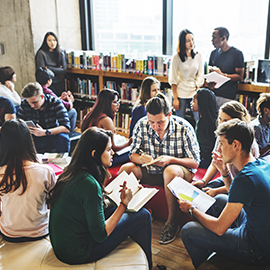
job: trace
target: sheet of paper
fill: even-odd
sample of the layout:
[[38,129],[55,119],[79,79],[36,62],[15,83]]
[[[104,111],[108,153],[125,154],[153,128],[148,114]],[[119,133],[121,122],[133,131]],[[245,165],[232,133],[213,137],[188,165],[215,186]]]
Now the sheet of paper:
[[159,161],[163,158],[161,157],[162,156],[158,157],[150,162],[143,164],[142,163],[142,167],[148,166],[154,164],[154,163]]
[[215,72],[212,72],[203,76],[206,78],[207,82],[214,82],[218,83],[216,84],[215,88],[219,88],[221,86],[226,82],[230,80],[231,79],[225,76],[221,75],[214,71]]
[[188,200],[193,203],[193,205],[202,211],[205,212],[214,204],[215,200],[214,198],[208,195],[196,187],[186,181],[180,177],[175,177],[167,186],[176,197],[180,199]]
[[131,146],[128,146],[116,152],[117,155],[121,155],[125,153],[130,152],[131,148]]

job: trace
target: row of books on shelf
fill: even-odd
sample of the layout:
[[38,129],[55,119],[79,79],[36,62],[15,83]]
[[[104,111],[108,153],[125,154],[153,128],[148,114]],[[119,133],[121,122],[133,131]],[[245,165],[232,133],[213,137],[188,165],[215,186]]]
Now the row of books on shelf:
[[69,52],[65,51],[67,67],[74,68],[87,69],[109,71],[115,72],[132,73],[164,76],[168,76],[168,71],[170,66],[171,58],[168,56],[147,56],[147,59],[138,59],[128,58],[123,54],[107,53],[109,54],[98,53],[91,51],[71,51]]
[[105,87],[111,89],[116,90],[119,94],[120,99],[125,100],[132,101],[133,103],[136,101],[138,94],[138,88],[135,87],[134,88],[132,83],[128,83],[122,82],[121,85],[120,85],[113,81],[107,81]]
[[238,101],[245,106],[248,111],[252,117],[256,117],[257,115],[256,106],[257,98],[242,94],[237,94],[237,98],[236,96],[237,101]]
[[65,78],[65,89],[66,91],[69,90],[74,94],[76,95],[77,94],[88,96],[89,98],[96,97],[98,94],[98,87],[96,82],[93,82],[89,79],[82,79],[78,77],[76,78]]

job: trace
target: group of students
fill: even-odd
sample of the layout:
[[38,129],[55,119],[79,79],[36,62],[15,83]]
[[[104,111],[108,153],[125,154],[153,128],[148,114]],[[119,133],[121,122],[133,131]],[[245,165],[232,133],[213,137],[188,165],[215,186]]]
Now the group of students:
[[[149,211],[144,208],[135,213],[125,213],[133,194],[124,181],[120,188],[121,204],[116,208],[107,201],[104,185],[110,176],[108,169],[116,158],[114,152],[129,145],[131,149],[119,171],[133,172],[142,184],[157,185],[164,186],[168,209],[168,217],[159,240],[159,244],[167,244],[173,241],[180,229],[176,221],[176,216],[179,206],[182,211],[191,215],[195,221],[187,223],[181,230],[182,238],[196,269],[213,252],[247,263],[258,265],[270,263],[269,229],[270,219],[267,214],[270,206],[270,183],[268,175],[270,164],[262,159],[257,159],[259,152],[250,122],[250,117],[244,106],[236,101],[230,101],[223,104],[218,111],[215,94],[208,89],[195,87],[191,104],[193,111],[198,113],[195,130],[190,123],[182,117],[172,115],[171,105],[165,96],[160,91],[160,84],[154,77],[147,77],[142,83],[140,93],[132,114],[130,139],[121,145],[116,145],[114,136],[115,132],[113,121],[115,114],[119,109],[119,95],[117,91],[107,89],[100,92],[95,104],[83,121],[81,137],[73,151],[71,161],[57,180],[51,167],[37,162],[34,134],[54,133],[54,129],[29,128],[22,119],[6,119],[1,128],[0,153],[0,191],[2,210],[0,221],[0,233],[5,240],[13,242],[32,241],[38,240],[50,235],[52,246],[58,259],[69,264],[81,264],[95,261],[107,255],[129,236],[141,246],[147,257],[149,269],[166,269],[162,266],[153,267],[151,250],[152,220]],[[26,115],[32,116],[39,111],[48,108],[48,115],[43,114],[43,123],[47,123],[53,117],[50,113],[61,111],[64,106],[58,98],[43,93],[51,78],[43,83],[43,88],[37,83],[27,85],[23,91],[24,99],[17,114],[20,116],[25,107]],[[178,175],[216,198],[216,202],[205,214],[193,206],[191,202],[176,199],[166,185]],[[258,101],[259,121],[255,137],[259,139],[258,130],[264,130],[270,121],[270,101],[261,94],[262,101]],[[193,177],[198,166],[209,167],[202,180],[193,183]],[[210,181],[219,170],[222,179]],[[57,103],[58,109],[52,107],[46,102],[52,100]],[[155,161],[151,166],[141,166],[150,161]],[[55,42],[47,37],[46,43]],[[268,145],[259,144],[261,150]],[[174,99],[174,107],[180,106]],[[45,66],[38,70],[48,71]],[[69,119],[65,110],[64,119]],[[216,119],[218,119],[218,128],[216,129]],[[192,57],[192,53],[183,57]]]

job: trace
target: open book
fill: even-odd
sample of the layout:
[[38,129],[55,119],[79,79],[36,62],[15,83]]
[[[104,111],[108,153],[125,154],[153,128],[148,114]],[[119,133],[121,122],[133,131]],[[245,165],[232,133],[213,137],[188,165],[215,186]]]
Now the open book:
[[127,211],[134,212],[136,212],[140,210],[158,191],[158,189],[154,188],[139,188],[139,184],[137,179],[136,178],[133,173],[127,174],[124,170],[120,175],[115,178],[112,182],[105,187],[105,191],[111,194],[106,194],[107,198],[118,206],[120,206],[119,205],[121,201],[120,196],[120,192],[119,192],[121,189],[120,184],[121,186],[125,180],[127,183],[127,187],[131,189],[133,196],[132,200],[129,202],[128,206]]
[[175,177],[167,186],[175,196],[179,199],[188,200],[193,203],[193,205],[203,212],[205,212],[214,204],[215,200],[214,198],[210,196],[180,177]]

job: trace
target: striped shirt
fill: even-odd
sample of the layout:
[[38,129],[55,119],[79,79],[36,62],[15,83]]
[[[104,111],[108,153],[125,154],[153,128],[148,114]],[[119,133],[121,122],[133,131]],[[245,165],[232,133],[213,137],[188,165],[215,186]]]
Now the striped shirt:
[[[34,122],[40,124],[40,119],[43,123],[41,125],[43,129],[48,129],[60,126],[64,126],[70,130],[70,123],[67,111],[62,102],[59,98],[46,94],[44,94],[45,102],[44,108],[41,113],[40,110],[34,110],[28,103],[25,98],[22,100],[21,105],[17,113],[17,117],[22,119],[26,121],[28,120],[32,120]],[[42,119],[42,121],[40,115],[41,114],[43,114]]]
[[[199,165],[200,159],[200,152],[199,147],[195,133],[193,127],[185,119],[175,116],[171,116],[169,123],[169,127],[162,141],[156,132],[151,128],[146,116],[138,121],[134,128],[133,135],[133,141],[131,145],[131,149],[130,154],[137,153],[139,154],[139,150],[142,150],[145,154],[150,155],[154,159],[162,155],[172,156],[178,158],[193,158]],[[147,167],[148,174],[162,174],[164,169],[164,168],[158,166],[152,165]],[[186,168],[191,172],[195,173],[197,169]]]

